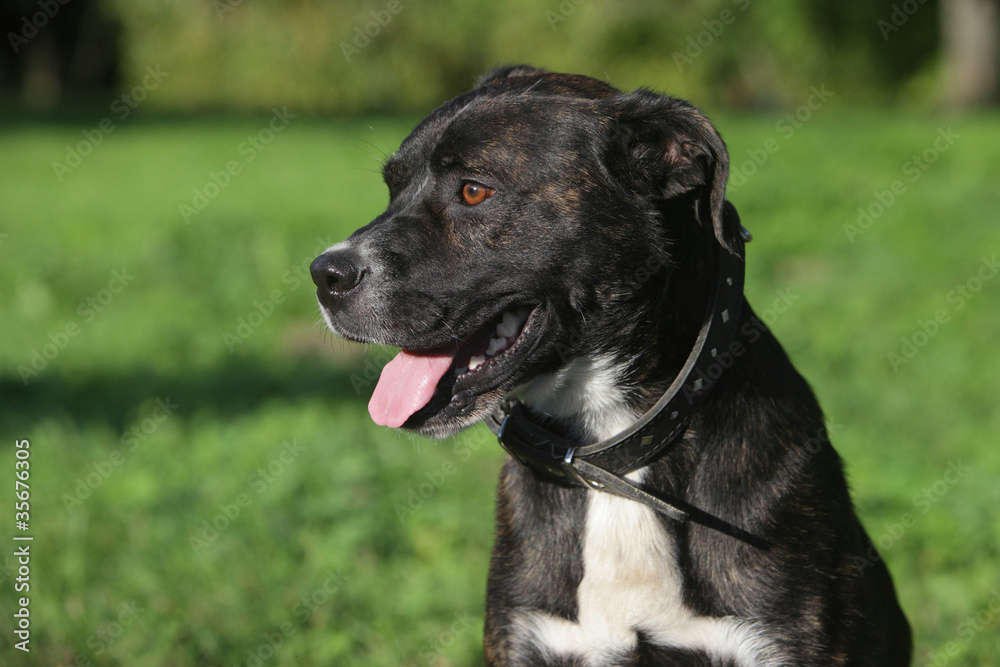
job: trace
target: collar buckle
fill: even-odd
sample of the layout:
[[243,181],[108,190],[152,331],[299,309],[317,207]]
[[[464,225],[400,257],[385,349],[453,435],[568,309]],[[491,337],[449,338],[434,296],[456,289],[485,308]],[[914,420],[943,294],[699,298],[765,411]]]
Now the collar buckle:
[[576,447],[570,447],[563,458],[561,467],[564,475],[568,479],[574,479],[581,485],[587,488],[601,490],[605,488],[605,484],[593,479],[587,477],[582,474],[574,463],[574,457],[576,453]]

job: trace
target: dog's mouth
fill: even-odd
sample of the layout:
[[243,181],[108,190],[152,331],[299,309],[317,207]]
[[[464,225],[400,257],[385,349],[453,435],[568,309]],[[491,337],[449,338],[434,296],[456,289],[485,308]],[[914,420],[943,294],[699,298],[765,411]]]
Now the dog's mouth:
[[540,338],[541,306],[520,305],[507,308],[474,333],[450,345],[432,350],[403,350],[384,367],[369,404],[369,413],[376,424],[392,427],[418,428],[436,416],[447,419],[469,413],[475,406],[477,397],[499,387],[514,377],[530,355]]

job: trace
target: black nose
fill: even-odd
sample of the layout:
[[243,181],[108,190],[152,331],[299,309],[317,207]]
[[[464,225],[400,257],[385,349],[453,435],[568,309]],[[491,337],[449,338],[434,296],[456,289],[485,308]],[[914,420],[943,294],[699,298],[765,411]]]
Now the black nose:
[[333,297],[337,297],[353,289],[360,283],[365,272],[360,266],[360,262],[353,252],[345,250],[329,251],[322,254],[313,261],[310,268],[311,275],[320,292]]

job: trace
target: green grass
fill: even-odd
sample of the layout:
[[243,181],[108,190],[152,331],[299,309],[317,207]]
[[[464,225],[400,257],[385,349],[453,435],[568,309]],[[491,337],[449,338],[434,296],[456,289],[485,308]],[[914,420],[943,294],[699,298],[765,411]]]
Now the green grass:
[[[481,660],[481,619],[491,534],[493,489],[502,454],[483,427],[438,444],[371,425],[365,407],[382,351],[333,341],[320,324],[305,269],[320,247],[339,240],[380,212],[386,198],[373,158],[398,143],[416,119],[375,118],[364,122],[295,120],[247,164],[239,146],[269,119],[164,122],[126,120],[59,182],[52,166],[95,125],[17,125],[0,130],[0,424],[4,535],[15,534],[12,502],[15,438],[31,440],[31,653],[16,665],[470,665]],[[949,292],[968,282],[999,249],[1000,118],[821,112],[788,137],[771,116],[718,118],[738,169],[771,138],[778,147],[730,196],[756,238],[749,247],[747,293],[820,396],[849,472],[860,515],[883,550],[916,633],[917,664],[991,665],[1000,651],[997,562],[1000,558],[1000,413],[994,407],[1000,391],[1000,278],[959,301]],[[233,159],[242,169],[188,224],[178,209]],[[960,137],[914,182],[904,165],[950,124]],[[853,243],[845,229],[897,179],[905,191]],[[948,317],[910,360],[894,369],[888,359],[941,310]],[[0,557],[2,584],[8,592],[17,568],[10,541]],[[0,627],[10,627],[14,595],[0,597]],[[952,462],[968,468],[959,479],[947,472]],[[3,632],[4,654],[13,655],[11,632]],[[21,381],[33,358],[41,370]],[[979,613],[982,630],[963,623]]]

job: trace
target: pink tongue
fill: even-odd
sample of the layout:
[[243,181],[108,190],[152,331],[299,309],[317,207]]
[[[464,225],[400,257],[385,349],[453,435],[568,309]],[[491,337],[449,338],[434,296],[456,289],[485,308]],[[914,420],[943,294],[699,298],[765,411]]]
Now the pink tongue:
[[429,402],[438,383],[452,365],[453,357],[450,352],[442,352],[423,354],[412,353],[404,350],[384,366],[368,407],[370,415],[376,424],[396,428],[400,427],[413,414]]

